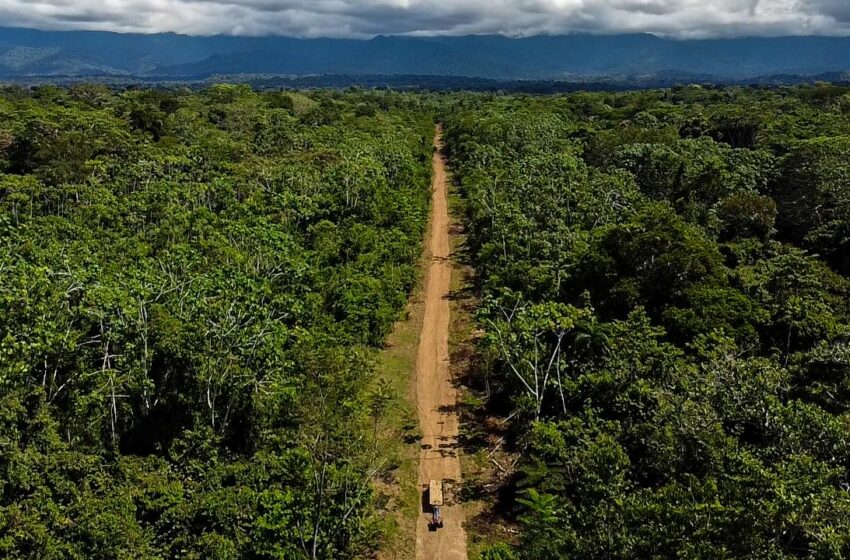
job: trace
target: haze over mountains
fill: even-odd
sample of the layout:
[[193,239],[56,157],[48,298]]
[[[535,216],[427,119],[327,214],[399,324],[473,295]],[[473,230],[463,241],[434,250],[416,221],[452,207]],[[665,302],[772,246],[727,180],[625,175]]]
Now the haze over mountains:
[[524,38],[509,38],[497,35],[420,37],[379,36],[369,40],[343,39],[304,39],[280,37],[188,36],[168,33],[146,35],[83,31],[45,31],[0,27],[0,79],[11,80],[39,77],[147,77],[165,79],[202,79],[217,75],[263,74],[292,76],[326,74],[358,76],[399,75],[463,76],[504,80],[566,80],[598,77],[656,75],[712,77],[723,80],[743,80],[779,74],[812,75],[850,70],[850,37],[777,37],[688,40],[667,39],[646,34],[540,36]]

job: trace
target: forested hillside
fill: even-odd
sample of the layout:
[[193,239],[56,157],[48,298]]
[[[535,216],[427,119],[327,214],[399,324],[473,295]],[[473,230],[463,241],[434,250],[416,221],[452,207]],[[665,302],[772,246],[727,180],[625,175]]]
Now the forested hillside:
[[433,120],[415,98],[381,93],[258,94],[238,86],[218,86],[202,93],[139,91],[115,93],[99,88],[5,90],[0,97],[0,557],[11,559],[286,558],[348,558],[374,549],[377,531],[371,481],[389,466],[375,438],[386,399],[372,377],[372,348],[380,345],[407,298],[427,216]]
[[650,93],[584,94],[545,98],[480,96],[465,99],[447,122],[447,140],[454,171],[467,200],[470,249],[482,302],[478,320],[483,331],[477,376],[490,390],[489,412],[510,420],[510,445],[522,457],[503,506],[523,527],[518,544],[493,547],[489,559],[847,558],[850,554],[850,186],[850,98],[846,90],[822,86],[789,90],[683,88]]
[[[429,82],[422,77],[488,78],[498,80],[559,80],[583,83],[590,78],[605,82],[641,84],[649,77],[665,83],[688,81],[724,82],[776,76],[777,82],[793,82],[826,72],[836,72],[843,81],[850,66],[850,40],[846,37],[797,36],[694,38],[685,40],[645,33],[573,33],[562,35],[438,35],[434,36],[380,35],[367,39],[304,38],[280,36],[200,36],[169,33],[115,33],[92,31],[45,31],[0,26],[0,79],[29,80],[38,77],[58,79],[73,77],[180,80],[203,80],[220,76],[311,77],[334,75],[339,84],[357,84],[369,77],[391,85],[397,76],[417,76],[422,88]],[[450,81],[433,83],[434,90],[443,90]]]

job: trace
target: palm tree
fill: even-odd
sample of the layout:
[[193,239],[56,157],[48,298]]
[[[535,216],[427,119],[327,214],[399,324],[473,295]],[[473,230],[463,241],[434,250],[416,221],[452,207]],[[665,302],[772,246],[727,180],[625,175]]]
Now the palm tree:
[[574,331],[573,342],[574,347],[577,351],[582,352],[588,357],[594,357],[607,354],[609,347],[608,325],[599,322],[595,315],[589,322],[580,326]]

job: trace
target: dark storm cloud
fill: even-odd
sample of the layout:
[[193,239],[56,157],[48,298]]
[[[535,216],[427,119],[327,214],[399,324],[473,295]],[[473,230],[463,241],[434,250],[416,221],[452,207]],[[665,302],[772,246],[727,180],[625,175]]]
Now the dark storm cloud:
[[604,32],[648,32],[684,37],[737,35],[820,34],[850,34],[850,0],[0,0],[0,24],[59,29],[91,29],[145,32],[172,31],[193,34],[229,34],[319,36],[370,36],[380,34],[443,34],[498,33],[517,35],[579,31]]
[[837,22],[846,24],[850,22],[850,1],[846,0],[804,0],[803,3],[804,8],[811,13],[820,15],[831,18]]

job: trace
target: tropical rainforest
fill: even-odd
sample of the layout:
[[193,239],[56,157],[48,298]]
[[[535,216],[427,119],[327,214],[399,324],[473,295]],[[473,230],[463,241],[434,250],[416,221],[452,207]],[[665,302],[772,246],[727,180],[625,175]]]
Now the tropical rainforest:
[[492,508],[519,530],[481,553],[486,560],[589,559],[818,559],[850,557],[850,89],[823,84],[776,89],[687,87],[640,92],[536,95],[395,93],[375,90],[255,91],[245,86],[217,85],[204,90],[112,90],[99,86],[7,88],[0,92],[0,557],[14,559],[325,559],[373,557],[383,532],[374,482],[392,468],[378,428],[393,412],[375,373],[375,356],[416,285],[427,219],[434,121],[444,122],[446,149],[467,237],[463,251],[473,271],[477,333],[468,389],[483,395],[485,412],[506,424],[504,443],[519,458]]
[[132,91],[115,94],[98,87],[6,91],[0,102],[0,481],[0,557],[12,559],[285,558],[346,558],[373,549],[377,533],[371,483],[383,460],[373,435],[383,399],[372,375],[372,347],[379,346],[408,298],[427,217],[433,120],[406,98],[384,96],[364,100],[331,95],[257,94],[245,87],[222,85],[201,93]]
[[510,435],[521,457],[511,484],[521,536],[515,547],[496,545],[484,554],[491,559],[850,558],[850,111],[848,90],[822,85],[815,88],[772,90],[683,88],[641,93],[491,98],[461,107],[446,120],[451,161],[466,200],[470,255],[481,297],[478,316],[483,332],[477,375],[490,392],[490,407],[510,422]]

